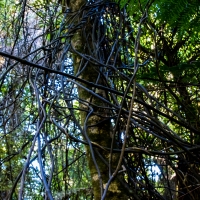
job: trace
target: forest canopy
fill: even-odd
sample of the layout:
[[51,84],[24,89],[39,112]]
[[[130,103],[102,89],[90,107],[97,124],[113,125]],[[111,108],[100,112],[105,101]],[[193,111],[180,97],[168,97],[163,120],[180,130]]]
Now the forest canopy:
[[200,48],[200,4],[198,0],[120,0],[116,1],[70,0],[18,0],[0,0],[0,167],[0,199],[4,200],[27,199],[64,200],[89,199],[102,200],[106,199],[113,200],[123,199],[138,200],[195,200],[200,199]]

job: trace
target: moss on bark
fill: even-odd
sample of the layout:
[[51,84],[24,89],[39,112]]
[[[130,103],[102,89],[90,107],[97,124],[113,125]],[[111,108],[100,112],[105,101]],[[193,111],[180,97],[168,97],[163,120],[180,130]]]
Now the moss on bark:
[[[102,107],[106,104],[100,99],[93,96],[87,91],[80,87],[78,87],[79,98],[86,101],[89,101],[93,108],[94,112],[89,118],[87,122],[87,134],[90,140],[99,144],[103,146],[110,147],[111,142],[110,133],[110,128],[111,124],[110,120],[107,120],[108,115]],[[93,191],[95,200],[101,199],[101,194],[99,178],[98,174],[91,155],[90,150],[88,146],[86,146],[88,162],[92,180]],[[118,180],[119,179],[114,179],[111,184],[107,193],[106,198],[110,200],[127,199],[127,196],[123,186]],[[78,76],[88,81],[95,83],[97,79],[98,75],[98,70],[94,69],[96,68],[90,64],[87,64],[84,69]],[[73,48],[81,53],[85,53],[83,50],[85,45],[84,40],[82,36],[81,30],[77,30],[77,31],[72,38],[71,41]],[[95,154],[96,161],[100,171],[104,188],[109,178],[108,171],[108,167],[96,153]],[[74,53],[73,58],[74,69],[75,73],[77,73],[82,70],[80,64],[82,58],[78,55]],[[73,12],[81,9],[79,8],[87,2],[84,0],[79,0],[75,3],[71,2],[69,4]],[[99,153],[103,158],[107,163],[109,158],[110,153],[103,150],[98,150]],[[84,124],[87,115],[87,111],[81,111],[80,114],[82,125]],[[112,166],[115,167],[119,158],[119,155],[113,155],[113,160],[114,162]],[[88,109],[86,104],[80,104],[80,108],[87,110]],[[103,97],[106,98],[103,93],[103,91],[98,91],[98,93],[101,92]],[[84,86],[91,90],[94,89],[85,85]],[[100,80],[101,84],[104,83]],[[88,31],[92,30],[88,28]]]

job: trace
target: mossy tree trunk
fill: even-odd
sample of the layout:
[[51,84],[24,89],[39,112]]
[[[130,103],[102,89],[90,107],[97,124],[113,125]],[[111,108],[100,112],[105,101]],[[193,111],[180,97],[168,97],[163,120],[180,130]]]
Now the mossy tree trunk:
[[[83,128],[83,134],[86,140],[89,142],[91,141],[105,147],[110,147],[111,143],[111,138],[110,134],[111,130],[111,122],[109,116],[109,109],[105,109],[108,105],[98,97],[99,96],[106,99],[107,97],[106,92],[90,86],[83,84],[81,85],[84,87],[78,86],[78,95],[80,99],[80,107],[82,111],[80,111],[81,124]],[[109,174],[108,161],[110,156],[110,152],[100,149],[91,148],[91,146],[86,146],[89,168],[91,175],[93,189],[94,199],[97,200],[101,199],[106,185],[109,179]],[[101,77],[98,67],[89,62],[79,55],[73,52],[73,60],[74,70],[75,74],[86,81],[99,84],[104,85],[103,77]],[[78,52],[84,54],[89,54],[85,44],[90,42],[89,38],[86,39],[83,35],[83,28],[88,36],[92,28],[92,24],[84,24],[82,29],[78,29],[74,34],[71,40],[71,44],[73,49]],[[128,199],[124,186],[122,183],[122,177],[117,177],[112,181],[106,194],[106,199],[113,200],[124,199]],[[70,1],[68,6],[74,14],[77,10],[80,15],[80,21],[76,23],[78,23],[82,20],[81,15],[81,7],[88,1],[82,0],[77,0],[75,1]],[[114,170],[117,165],[119,158],[119,154],[112,154],[112,166]],[[92,95],[91,91],[95,94],[99,95],[97,96]],[[91,43],[89,46],[93,46]]]

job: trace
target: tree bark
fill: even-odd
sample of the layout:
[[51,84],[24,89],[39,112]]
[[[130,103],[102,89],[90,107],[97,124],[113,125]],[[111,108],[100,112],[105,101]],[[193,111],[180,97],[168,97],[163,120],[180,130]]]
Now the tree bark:
[[[110,147],[111,143],[110,130],[111,132],[111,122],[109,118],[109,112],[105,109],[105,103],[99,98],[92,95],[88,90],[92,91],[96,94],[103,98],[107,98],[105,91],[96,89],[88,86],[89,85],[83,85],[87,90],[80,86],[78,86],[78,95],[82,102],[79,105],[82,111],[80,113],[81,122],[83,129],[83,134],[86,140],[94,142],[102,146],[106,147]],[[106,184],[109,180],[108,165],[108,161],[111,153],[104,150],[94,149],[88,146],[86,146],[87,157],[88,159],[89,168],[91,175],[94,198],[96,200],[102,199],[102,197]],[[73,62],[75,74],[79,75],[79,77],[87,81],[104,85],[102,77],[99,74],[98,68],[92,64],[88,62],[78,54],[73,53]],[[89,50],[85,49],[85,43],[91,41],[83,37],[82,29],[86,30],[87,36],[91,30],[92,24],[85,24],[83,28],[76,30],[71,40],[71,44],[74,50],[86,55]],[[122,181],[119,181],[120,176],[112,181],[106,194],[106,199],[113,200],[124,199],[128,199],[127,192],[124,188]],[[78,0],[74,1],[70,1],[69,6],[72,12],[79,11],[80,15],[80,22],[82,13],[80,12],[81,8],[88,1],[82,0]],[[116,167],[119,159],[119,154],[112,154],[112,168]]]

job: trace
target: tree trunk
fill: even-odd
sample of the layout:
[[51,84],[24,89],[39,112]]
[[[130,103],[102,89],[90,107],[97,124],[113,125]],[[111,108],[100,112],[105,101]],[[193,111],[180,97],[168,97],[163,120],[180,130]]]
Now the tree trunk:
[[[78,86],[78,95],[80,99],[80,108],[85,111],[80,111],[80,115],[84,138],[90,143],[91,141],[105,147],[110,147],[111,143],[111,139],[110,135],[111,129],[111,122],[109,116],[109,110],[104,107],[109,106],[103,101],[98,97],[106,99],[107,97],[106,92],[90,86],[82,84],[85,88]],[[94,199],[97,200],[101,199],[106,185],[109,179],[108,166],[108,161],[111,153],[101,149],[97,149],[86,146],[88,162],[91,175],[93,189]],[[89,62],[79,55],[73,52],[73,62],[75,74],[76,74],[81,78],[89,82],[96,83],[102,85],[104,85],[103,79],[99,73],[100,67],[93,64]],[[83,29],[87,36],[92,34],[91,30],[93,25],[88,23],[84,23],[86,24],[81,24],[83,27],[75,32],[71,40],[71,42],[73,49],[85,55],[90,55],[90,50],[87,49],[85,43],[90,43],[89,45],[94,48],[94,45],[90,42],[92,38],[88,37],[87,40],[83,35]],[[127,194],[121,181],[120,176],[112,181],[106,194],[106,199],[113,200],[124,199],[128,199]],[[83,20],[81,14],[84,14],[80,11],[81,7],[88,1],[82,0],[77,0],[73,3],[72,1],[69,2],[69,6],[72,12],[79,11],[80,19],[79,23]],[[114,171],[119,159],[119,154],[112,154],[112,166]],[[99,96],[100,97],[95,96],[91,94],[91,91]]]

